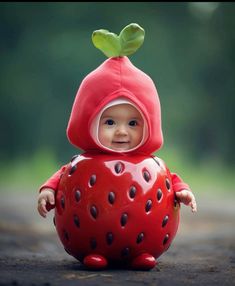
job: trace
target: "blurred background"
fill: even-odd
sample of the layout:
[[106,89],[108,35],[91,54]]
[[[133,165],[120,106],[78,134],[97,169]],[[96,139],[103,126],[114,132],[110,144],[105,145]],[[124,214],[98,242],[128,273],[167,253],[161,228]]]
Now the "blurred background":
[[0,192],[23,191],[37,192],[38,187],[63,164],[67,163],[73,155],[81,152],[68,143],[66,136],[66,129],[75,95],[83,78],[102,63],[106,58],[91,42],[92,31],[103,28],[118,34],[125,25],[136,22],[145,29],[145,41],[142,47],[133,55],[129,57],[133,64],[151,76],[157,87],[161,103],[164,140],[164,147],[155,154],[160,157],[191,186],[196,195],[205,192],[223,194],[234,193],[235,179],[235,154],[234,150],[235,140],[235,31],[235,3],[207,2],[180,2],[176,3],[164,2],[65,2],[6,3],[0,3],[0,49],[1,53],[0,76],[0,123],[1,129],[0,152]]

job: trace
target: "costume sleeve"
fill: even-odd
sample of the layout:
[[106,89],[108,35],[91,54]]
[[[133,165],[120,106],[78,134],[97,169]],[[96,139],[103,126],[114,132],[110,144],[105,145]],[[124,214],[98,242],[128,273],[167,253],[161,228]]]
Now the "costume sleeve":
[[191,190],[188,184],[187,184],[175,173],[171,173],[171,175],[173,190],[176,192],[178,192],[182,190],[187,190],[191,191]]
[[66,165],[63,166],[55,173],[40,187],[39,192],[41,192],[44,188],[48,188],[52,189],[56,192],[57,191],[61,176],[66,168],[68,166]]

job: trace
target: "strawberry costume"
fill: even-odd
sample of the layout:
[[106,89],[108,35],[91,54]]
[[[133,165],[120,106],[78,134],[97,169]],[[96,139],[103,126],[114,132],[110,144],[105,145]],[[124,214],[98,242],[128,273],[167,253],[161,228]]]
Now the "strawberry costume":
[[[66,164],[41,186],[40,191],[49,188],[55,190],[55,224],[59,237],[67,252],[90,268],[97,269],[103,268],[110,264],[120,264],[137,269],[152,269],[156,264],[156,258],[168,249],[177,232],[179,221],[180,206],[175,197],[175,192],[183,190],[190,190],[178,175],[169,171],[163,160],[151,154],[160,149],[163,143],[160,102],[156,88],[151,78],[133,65],[127,56],[135,51],[143,43],[144,31],[138,24],[130,24],[124,28],[118,36],[105,30],[98,30],[93,33],[93,42],[95,46],[103,51],[109,58],[84,78],[78,90],[72,109],[67,129],[67,135],[71,144],[85,151],[83,154],[73,157],[70,163]],[[143,138],[135,148],[121,152],[108,148],[100,143],[97,134],[97,128],[102,113],[109,107],[124,103],[134,106],[142,116],[144,124]]]

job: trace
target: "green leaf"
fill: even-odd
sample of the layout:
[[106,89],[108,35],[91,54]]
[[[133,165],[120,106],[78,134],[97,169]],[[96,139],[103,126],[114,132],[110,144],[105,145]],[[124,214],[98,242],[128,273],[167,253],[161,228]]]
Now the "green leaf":
[[144,29],[135,23],[132,23],[123,28],[118,37],[115,33],[108,32],[110,31],[103,29],[94,31],[92,35],[92,41],[95,47],[99,49],[108,57],[128,56],[132,54],[143,44],[145,33]]
[[107,57],[116,57],[120,55],[120,52],[121,48],[119,39],[117,35],[108,31],[108,30],[101,29],[93,32],[92,37],[93,44],[94,44],[96,48],[100,49]]
[[132,54],[143,44],[144,40],[145,33],[144,29],[137,24],[133,23],[125,27],[120,33],[119,38],[121,46],[121,52],[120,56],[124,56]]

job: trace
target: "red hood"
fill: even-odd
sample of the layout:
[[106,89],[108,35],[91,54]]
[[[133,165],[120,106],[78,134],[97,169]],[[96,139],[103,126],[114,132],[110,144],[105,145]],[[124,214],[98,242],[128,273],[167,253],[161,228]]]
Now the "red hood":
[[67,128],[67,135],[70,142],[77,147],[86,151],[96,151],[98,150],[111,153],[117,153],[114,151],[103,150],[93,139],[90,133],[90,128],[92,121],[102,108],[110,102],[118,98],[125,98],[131,101],[140,109],[146,120],[148,127],[148,137],[144,144],[136,149],[127,153],[139,153],[150,154],[159,149],[163,143],[163,139],[161,125],[161,112],[158,94],[155,86],[152,80],[149,76],[133,65],[127,57],[110,58],[103,62],[100,66],[85,77],[79,88],[75,98]]

